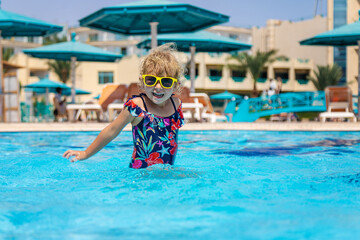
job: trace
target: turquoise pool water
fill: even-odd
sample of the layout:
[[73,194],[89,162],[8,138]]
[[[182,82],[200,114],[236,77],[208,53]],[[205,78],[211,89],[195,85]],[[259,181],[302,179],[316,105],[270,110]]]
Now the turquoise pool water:
[[182,131],[179,138],[179,149],[175,167],[158,166],[143,170],[128,169],[132,148],[131,132],[124,132],[99,153],[87,161],[72,163],[60,156],[67,149],[82,149],[93,141],[97,133],[60,132],[54,133],[0,133],[0,148],[2,155],[0,159],[0,238],[23,239],[214,239],[357,239],[360,235],[360,132],[273,132],[251,131]]

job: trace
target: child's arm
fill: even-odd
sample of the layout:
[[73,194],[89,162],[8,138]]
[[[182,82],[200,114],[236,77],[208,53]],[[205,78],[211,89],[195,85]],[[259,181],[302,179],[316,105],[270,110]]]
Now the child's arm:
[[101,131],[97,137],[88,148],[84,151],[79,151],[67,150],[62,156],[68,159],[73,156],[76,156],[70,161],[73,162],[80,160],[84,160],[90,157],[95,154],[99,151],[117,136],[128,123],[132,122],[136,117],[132,116],[128,110],[124,109],[114,121]]

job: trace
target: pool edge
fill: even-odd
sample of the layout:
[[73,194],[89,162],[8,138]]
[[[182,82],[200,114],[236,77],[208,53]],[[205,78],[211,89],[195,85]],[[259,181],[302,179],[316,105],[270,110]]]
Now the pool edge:
[[[328,122],[324,123],[318,122],[306,122],[302,123],[292,122],[257,122],[253,123],[187,123],[180,129],[184,131],[205,130],[234,130],[279,131],[360,131],[360,123],[344,122]],[[0,132],[48,132],[71,131],[100,131],[110,123],[2,123],[0,126]],[[123,131],[131,131],[131,125],[127,125]]]

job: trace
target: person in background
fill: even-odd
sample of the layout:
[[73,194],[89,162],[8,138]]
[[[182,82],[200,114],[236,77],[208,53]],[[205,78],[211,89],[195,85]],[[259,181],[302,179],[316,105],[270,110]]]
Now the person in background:
[[277,83],[276,94],[280,94],[281,93],[282,85],[282,79],[279,75],[277,78]]
[[63,121],[67,119],[66,104],[66,98],[65,96],[62,100],[62,89],[60,88],[56,88],[56,93],[53,100],[55,109],[54,110],[55,121]]
[[269,99],[272,95],[276,94],[277,86],[277,84],[275,80],[274,79],[270,79],[270,84],[268,92]]

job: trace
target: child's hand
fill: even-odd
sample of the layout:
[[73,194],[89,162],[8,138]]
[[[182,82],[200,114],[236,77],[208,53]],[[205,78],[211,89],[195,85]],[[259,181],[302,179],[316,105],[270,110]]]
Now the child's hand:
[[68,159],[72,157],[72,156],[76,156],[75,157],[71,159],[71,163],[72,162],[83,160],[87,158],[87,155],[85,151],[80,151],[68,150],[63,154],[63,158],[64,157]]

